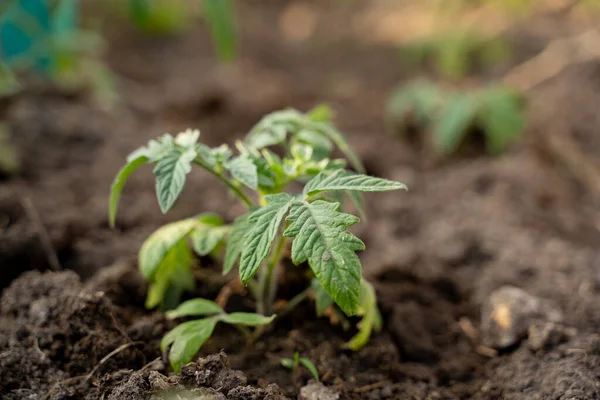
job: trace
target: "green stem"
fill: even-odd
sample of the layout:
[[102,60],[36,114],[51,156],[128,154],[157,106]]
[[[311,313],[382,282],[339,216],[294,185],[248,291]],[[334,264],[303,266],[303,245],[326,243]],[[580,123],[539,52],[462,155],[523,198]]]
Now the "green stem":
[[313,288],[309,287],[294,297],[281,309],[277,315],[277,318],[281,318],[286,315],[290,312],[297,306],[306,299],[307,299]]
[[249,208],[253,206],[254,204],[252,200],[238,187],[233,184],[232,182],[227,179],[221,174],[200,160],[195,158],[194,163],[198,165],[213,175],[217,178],[224,184]]
[[270,315],[272,312],[272,307],[276,293],[277,280],[273,278],[274,272],[279,264],[285,243],[286,238],[281,234],[272,257],[270,261],[265,265],[259,280],[259,284],[258,293],[259,297],[257,300],[257,312],[264,315]]

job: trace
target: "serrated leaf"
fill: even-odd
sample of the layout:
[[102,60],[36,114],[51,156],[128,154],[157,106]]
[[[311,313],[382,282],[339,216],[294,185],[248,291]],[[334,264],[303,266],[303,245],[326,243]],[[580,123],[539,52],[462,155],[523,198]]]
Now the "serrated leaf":
[[139,252],[138,260],[140,271],[147,280],[153,280],[155,274],[158,268],[170,250],[174,248],[198,223],[193,218],[184,220],[168,224],[160,228],[148,237],[148,238],[143,244]]
[[182,190],[184,186],[187,174],[191,171],[191,164],[197,154],[193,147],[182,152],[178,149],[172,150],[159,160],[154,170],[157,179],[156,186],[157,197],[162,212],[165,213],[172,207]]
[[216,303],[212,301],[200,298],[196,298],[184,302],[180,304],[177,308],[166,313],[167,318],[172,319],[190,316],[195,316],[217,314],[225,311]]
[[339,212],[339,203],[332,203],[321,200],[317,200],[312,203],[302,202],[293,202],[289,216],[285,219],[292,223],[283,234],[287,237],[294,237],[292,245],[292,261],[297,264],[307,261],[312,270],[327,292],[344,312],[350,316],[356,313],[358,306],[360,294],[361,270],[360,262],[355,252],[365,248],[364,243],[349,232],[347,228],[359,221],[357,217]]
[[248,215],[244,215],[244,216],[237,218],[234,222],[231,229],[227,243],[226,254],[225,252],[223,275],[229,273],[235,264],[241,253],[244,245],[244,238],[246,234],[253,226],[247,222]]
[[202,0],[203,12],[203,16],[208,23],[210,28],[212,38],[218,53],[221,61],[231,61],[235,58],[237,45],[235,19],[234,0]]
[[334,301],[324,288],[318,279],[313,279],[311,282],[311,286],[315,293],[315,299],[316,313],[318,317],[322,316],[327,309],[334,303]]
[[161,343],[161,349],[165,349],[172,344],[169,354],[169,360],[174,372],[179,373],[181,366],[190,362],[201,347],[211,336],[218,321],[216,316],[199,320],[186,322],[180,325],[165,335]]
[[362,280],[361,285],[361,295],[359,308],[357,314],[363,317],[361,321],[357,324],[359,331],[345,346],[354,351],[358,351],[367,344],[373,330],[378,331],[381,329],[382,319],[377,306],[376,295],[374,289],[370,283],[365,280]]
[[277,234],[278,230],[285,215],[288,211],[293,201],[292,197],[285,193],[274,195],[269,195],[265,196],[266,205],[251,213],[248,218],[248,222],[252,225],[251,229],[245,234],[243,250],[241,254],[240,269],[240,280],[245,284],[253,277],[262,262],[268,255],[271,245]]
[[302,357],[298,359],[300,363],[301,364],[306,368],[307,368],[317,382],[321,381],[320,380],[318,371],[315,365],[309,359]]
[[451,153],[456,150],[464,138],[469,127],[473,122],[477,105],[475,100],[472,96],[466,95],[455,95],[448,103],[439,116],[433,126],[433,142],[436,148],[445,153]]
[[266,325],[270,323],[275,319],[275,315],[268,317],[258,314],[252,313],[238,312],[233,313],[218,315],[219,320],[228,324],[249,326],[253,327],[262,325]]
[[525,129],[526,123],[526,118],[525,113],[520,104],[518,97],[513,93],[502,87],[488,89],[484,94],[483,99],[483,106],[480,116],[484,131],[486,136],[486,144],[490,153],[497,154],[507,149],[509,145],[513,143]]
[[232,159],[225,164],[225,168],[229,170],[233,177],[241,182],[245,185],[254,190],[256,190],[258,185],[258,180],[257,167],[252,161],[248,155],[242,154]]
[[111,190],[109,204],[109,224],[111,228],[114,228],[120,195],[129,176],[138,168],[142,165],[148,162],[148,158],[145,156],[140,156],[128,162],[117,174],[111,186]]
[[360,192],[381,192],[402,189],[406,189],[405,185],[401,183],[381,178],[372,177],[365,175],[354,174],[343,170],[338,170],[330,174],[321,173],[308,182],[303,191],[306,196],[311,196],[321,192],[330,191],[344,191],[348,190]]

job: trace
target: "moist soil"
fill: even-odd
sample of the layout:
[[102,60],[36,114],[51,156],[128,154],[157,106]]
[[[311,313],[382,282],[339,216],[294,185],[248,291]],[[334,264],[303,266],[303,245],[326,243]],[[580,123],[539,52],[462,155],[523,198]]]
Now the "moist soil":
[[[306,369],[291,373],[280,365],[280,357],[290,357],[297,351],[314,362],[324,383],[344,399],[600,399],[600,307],[600,162],[600,116],[600,64],[594,62],[570,67],[527,94],[531,122],[525,139],[503,156],[492,158],[479,151],[468,157],[440,158],[387,128],[384,114],[386,98],[393,87],[417,75],[398,66],[395,47],[366,43],[338,28],[348,16],[363,12],[357,3],[332,16],[332,23],[301,44],[291,44],[263,21],[276,19],[286,2],[263,1],[240,7],[242,53],[237,63],[224,67],[216,64],[208,37],[200,27],[181,37],[156,39],[140,36],[123,27],[110,31],[107,61],[117,75],[119,102],[111,111],[102,110],[85,93],[67,94],[51,90],[23,94],[2,104],[2,117],[9,125],[23,165],[21,174],[0,180],[0,256],[2,297],[0,303],[0,397],[7,399],[147,399],[169,391],[176,398],[253,399],[295,398],[312,378]],[[323,100],[334,107],[337,123],[364,161],[369,173],[405,182],[411,190],[366,197],[367,219],[355,230],[368,247],[361,255],[365,275],[375,286],[385,325],[360,352],[352,352],[342,347],[354,332],[315,318],[311,304],[302,305],[250,347],[235,330],[220,326],[203,348],[198,359],[174,376],[159,349],[161,336],[175,325],[159,313],[144,310],[145,283],[138,272],[134,257],[142,241],[159,225],[207,210],[218,212],[230,221],[243,211],[211,177],[194,170],[174,211],[162,217],[156,204],[152,172],[146,169],[131,178],[122,198],[116,230],[107,225],[107,199],[110,183],[129,152],[159,134],[193,127],[202,130],[202,141],[210,145],[235,142],[265,113],[288,106],[306,110]],[[482,311],[492,292],[506,285],[519,287],[528,294],[552,303],[563,315],[559,325],[542,325],[556,334],[537,336],[534,324],[510,346],[495,350],[486,345]],[[197,295],[215,299],[223,282],[216,262],[202,258]],[[287,300],[300,290],[293,267],[288,265],[283,273],[279,297]],[[550,39],[524,32],[516,46],[531,57]],[[249,307],[237,294],[230,300],[232,307]],[[483,73],[472,78],[484,83],[488,77]]]

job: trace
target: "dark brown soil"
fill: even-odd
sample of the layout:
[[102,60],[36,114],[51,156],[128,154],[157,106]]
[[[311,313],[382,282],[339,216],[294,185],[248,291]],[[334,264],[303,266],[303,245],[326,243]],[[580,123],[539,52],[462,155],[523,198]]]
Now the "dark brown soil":
[[[0,329],[0,399],[157,399],[164,393],[220,399],[294,399],[312,376],[304,369],[292,374],[278,362],[297,351],[314,362],[325,385],[337,391],[342,399],[600,399],[600,272],[600,142],[597,106],[600,102],[600,63],[573,66],[527,94],[532,117],[526,139],[502,157],[434,158],[386,131],[383,105],[391,89],[411,76],[399,68],[394,47],[368,43],[341,26],[348,17],[365,11],[358,2],[339,11],[323,7],[323,21],[313,38],[299,45],[287,42],[274,28],[285,1],[255,1],[251,7],[240,2],[242,55],[234,65],[221,67],[215,62],[208,37],[200,28],[180,38],[143,38],[124,28],[113,29],[107,60],[117,74],[121,99],[114,111],[102,111],[86,96],[31,92],[3,105],[3,113],[22,156],[23,174],[0,181]],[[242,211],[209,176],[193,171],[181,198],[167,217],[160,214],[149,169],[132,177],[123,195],[116,230],[108,229],[106,208],[110,182],[129,152],[159,134],[193,127],[201,129],[203,142],[214,145],[241,137],[264,113],[290,105],[305,110],[324,100],[335,108],[338,124],[363,158],[369,173],[406,182],[410,192],[370,195],[366,202],[368,219],[355,230],[368,247],[361,255],[365,274],[375,285],[385,325],[363,350],[355,353],[341,347],[353,334],[314,316],[311,304],[300,307],[252,347],[234,330],[221,326],[203,348],[200,359],[184,368],[180,376],[171,374],[159,349],[160,338],[174,324],[143,308],[146,286],[136,267],[135,255],[142,241],[161,224],[210,209],[231,220]],[[482,310],[492,291],[509,284],[532,295],[550,301],[565,315],[559,325],[531,325],[529,333],[507,348],[493,350],[483,344]],[[215,298],[220,282],[210,272],[219,268],[207,262],[197,294]],[[537,51],[548,38],[534,37],[519,52]],[[289,298],[298,288],[284,286],[279,295]],[[46,272],[55,266],[55,255],[63,272]]]

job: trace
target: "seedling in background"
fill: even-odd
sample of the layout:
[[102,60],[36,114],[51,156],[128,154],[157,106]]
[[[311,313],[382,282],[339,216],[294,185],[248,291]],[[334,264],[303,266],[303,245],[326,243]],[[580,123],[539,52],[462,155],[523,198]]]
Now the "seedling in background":
[[486,37],[478,32],[470,30],[457,30],[439,34],[435,36],[415,41],[400,50],[400,59],[402,63],[411,63],[420,68],[426,63],[431,62],[436,72],[447,78],[454,79],[463,77],[470,73],[475,65],[480,65],[486,68],[497,65],[509,59],[511,50],[507,42],[500,38]]
[[503,152],[520,137],[526,126],[526,114],[523,101],[519,95],[502,86],[494,86],[471,92],[458,92],[446,91],[433,84],[422,82],[418,82],[398,89],[392,94],[388,103],[388,118],[395,130],[404,131],[407,126],[415,126],[432,134],[434,147],[437,151],[447,154],[455,152],[467,138],[467,134],[474,128],[479,128],[484,134],[487,151],[493,155]]
[[312,375],[317,382],[321,381],[320,380],[318,371],[314,364],[307,358],[301,357],[298,352],[295,352],[293,359],[286,358],[282,358],[280,361],[281,365],[289,369],[294,373],[300,365],[304,366]]
[[231,61],[236,56],[237,48],[234,0],[128,0],[124,2],[120,0],[116,1],[116,6],[126,7],[126,12],[135,27],[150,34],[163,35],[170,35],[184,32],[191,26],[197,16],[201,16],[208,25],[213,42],[221,61]]
[[[172,318],[211,314],[209,318],[183,323],[165,336],[163,349],[172,344],[169,356],[173,369],[179,371],[181,365],[190,361],[210,335],[217,321],[236,324],[247,337],[254,338],[262,332],[260,326],[271,322],[275,313],[283,315],[312,294],[317,298],[318,312],[334,304],[346,315],[362,317],[359,323],[359,333],[349,342],[348,347],[357,350],[366,344],[372,331],[380,328],[381,323],[373,289],[361,276],[361,266],[356,252],[365,249],[365,244],[347,229],[358,222],[358,218],[341,210],[343,195],[347,195],[357,208],[362,204],[360,193],[406,189],[401,183],[362,174],[363,168],[359,159],[349,147],[343,136],[330,122],[331,113],[327,107],[319,107],[305,114],[293,109],[288,109],[267,115],[250,131],[243,142],[236,143],[237,155],[226,145],[211,148],[198,142],[200,131],[189,130],[174,137],[166,134],[132,153],[113,183],[109,207],[110,223],[114,225],[119,197],[127,178],[139,167],[145,164],[154,164],[158,202],[163,213],[170,209],[183,189],[187,175],[194,165],[206,170],[225,185],[249,211],[228,225],[215,214],[206,213],[167,225],[152,234],[142,247],[139,254],[139,268],[150,284],[146,306],[170,308],[178,303],[183,292],[193,290],[195,282],[192,272],[194,261],[193,252],[202,255],[217,253],[221,244],[225,246],[223,273],[228,274],[237,265],[241,282],[248,287],[255,303],[256,314],[238,313],[227,314],[216,304],[204,299],[197,299],[182,303],[168,314]],[[314,280],[282,309],[275,310],[279,269],[287,243],[291,241],[291,261],[295,264],[309,267]],[[347,156],[357,173],[347,169],[345,159],[330,159],[334,146]],[[285,190],[292,181],[305,186],[300,193],[290,193]],[[270,147],[280,147],[284,156],[277,155]],[[248,327],[257,327],[251,334]]]
[[77,0],[52,1],[48,0],[12,0],[3,5],[0,11],[0,94],[5,95],[13,94],[22,88],[15,75],[22,73],[39,76],[50,80],[60,87],[69,89],[89,86],[98,101],[108,107],[114,99],[114,90],[111,75],[108,70],[98,59],[100,40],[97,35],[79,29],[79,8]]

